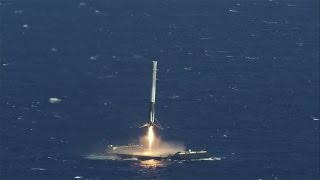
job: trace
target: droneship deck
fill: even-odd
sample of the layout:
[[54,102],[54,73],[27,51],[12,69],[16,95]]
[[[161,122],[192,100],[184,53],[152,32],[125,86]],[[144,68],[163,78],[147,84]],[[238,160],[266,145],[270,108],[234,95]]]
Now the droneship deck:
[[209,158],[210,156],[208,152],[204,150],[197,151],[193,151],[191,150],[178,152],[171,154],[151,155],[153,154],[136,153],[139,152],[143,152],[143,146],[139,145],[118,146],[114,146],[110,145],[107,150],[107,154],[114,155],[119,157],[123,159],[135,158],[139,160],[148,160],[152,159],[157,160],[163,160],[167,159],[178,160],[187,160],[198,159]]

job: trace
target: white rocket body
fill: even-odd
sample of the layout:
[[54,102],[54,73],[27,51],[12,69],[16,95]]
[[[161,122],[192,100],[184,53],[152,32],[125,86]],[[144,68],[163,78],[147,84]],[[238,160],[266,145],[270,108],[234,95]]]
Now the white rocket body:
[[[153,61],[153,68],[152,83],[151,94],[151,98],[149,110],[149,122],[142,126],[140,127],[144,127],[155,126],[161,129],[163,129],[159,122],[155,119],[155,109],[156,91],[156,85],[157,67],[157,61]],[[155,123],[156,122],[158,123]]]
[[151,93],[150,110],[150,123],[153,124],[155,120],[155,107],[156,91],[156,83],[157,67],[157,61],[153,61],[153,68],[152,85]]

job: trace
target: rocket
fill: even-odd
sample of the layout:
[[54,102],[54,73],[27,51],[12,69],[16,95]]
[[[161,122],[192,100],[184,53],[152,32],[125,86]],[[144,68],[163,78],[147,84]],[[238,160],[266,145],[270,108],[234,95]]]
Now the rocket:
[[151,99],[149,107],[149,122],[140,127],[140,128],[145,127],[151,127],[149,126],[155,127],[153,126],[160,128],[158,129],[163,129],[163,128],[160,123],[156,120],[155,115],[155,108],[156,90],[156,84],[157,66],[157,61],[153,61],[153,65],[152,82],[151,95]]

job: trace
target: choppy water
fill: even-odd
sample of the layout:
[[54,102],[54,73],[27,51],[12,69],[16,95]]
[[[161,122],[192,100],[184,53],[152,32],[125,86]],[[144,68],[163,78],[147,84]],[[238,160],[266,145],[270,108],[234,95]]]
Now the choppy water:
[[[108,179],[244,179],[319,179],[319,0],[313,0],[215,0],[139,0],[135,1],[85,0],[60,1],[56,0],[0,0],[0,120],[1,124],[0,139],[0,179],[8,180],[25,179],[89,179],[93,180]],[[146,130],[135,128],[146,122],[151,80],[151,62],[155,58],[159,63],[156,114],[157,118],[166,129],[156,133],[164,139],[178,141],[193,149],[206,148],[212,155],[213,159],[198,161],[142,162],[134,160],[110,160],[84,157],[101,151],[106,144],[123,144],[137,140]]]

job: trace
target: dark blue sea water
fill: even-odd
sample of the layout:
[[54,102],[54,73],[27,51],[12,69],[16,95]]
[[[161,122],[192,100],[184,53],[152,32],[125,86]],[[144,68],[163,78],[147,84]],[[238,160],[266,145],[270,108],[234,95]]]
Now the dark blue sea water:
[[[319,180],[319,0],[113,0],[0,0],[0,180],[40,180],[85,179],[89,180],[116,179],[200,179],[223,180],[292,180]],[[160,162],[155,166],[148,166],[138,161],[86,159],[86,155],[101,152],[107,144],[125,144],[136,141],[147,130],[136,128],[148,121],[148,105],[151,85],[152,60],[158,60],[158,78],[156,116],[166,130],[155,132],[165,140],[182,142],[186,147],[194,149],[207,149],[214,158],[206,161],[172,161]]]

